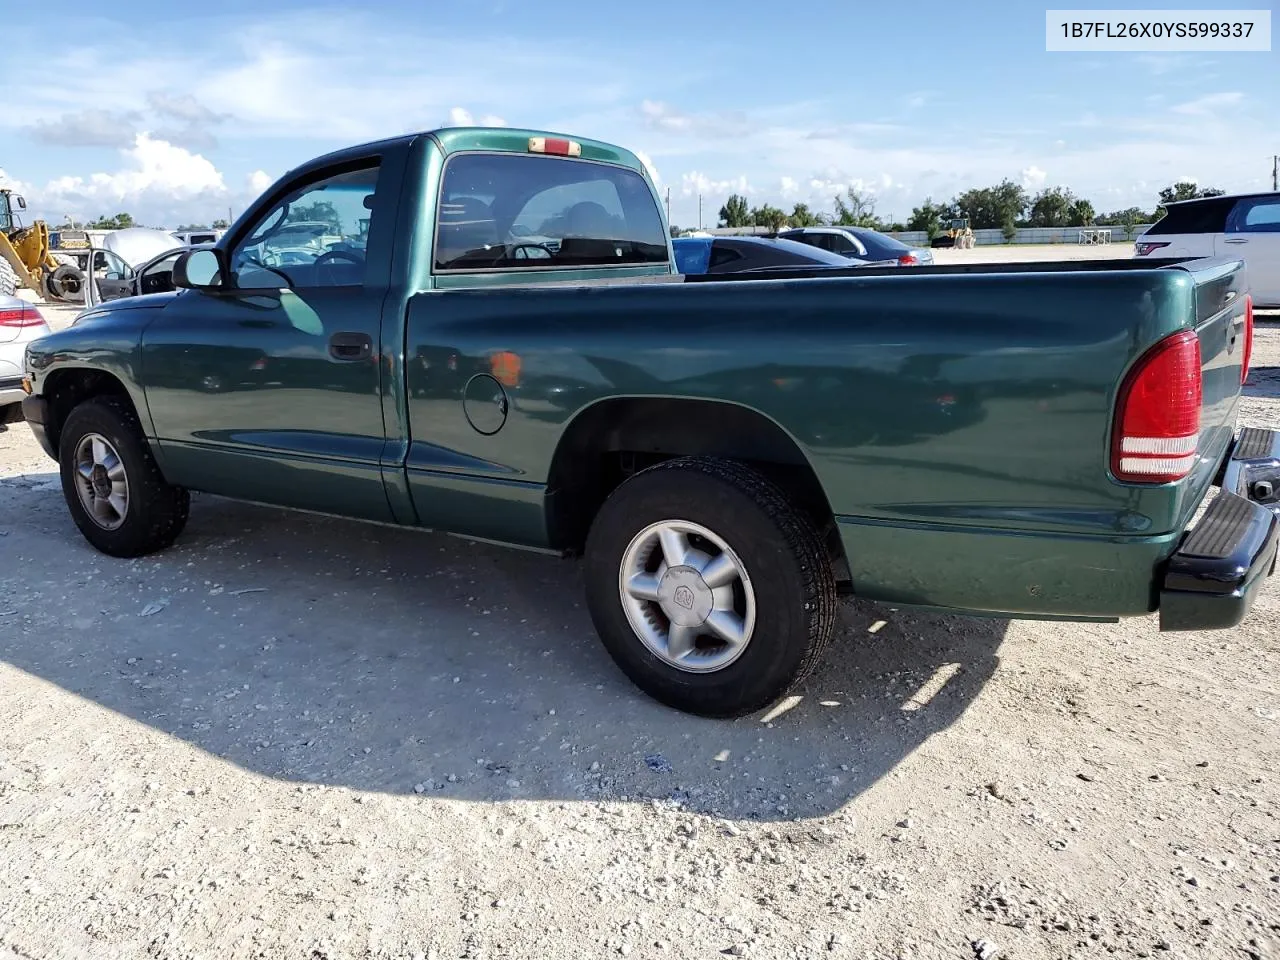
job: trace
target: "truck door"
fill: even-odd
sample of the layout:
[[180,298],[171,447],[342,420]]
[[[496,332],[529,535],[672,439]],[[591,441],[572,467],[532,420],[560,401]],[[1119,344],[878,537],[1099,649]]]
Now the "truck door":
[[[397,177],[380,175],[383,159],[375,155],[309,171],[274,191],[224,246],[233,285],[247,290],[278,287],[278,295],[241,295],[183,290],[144,333],[142,376],[166,473],[176,484],[206,491],[377,520],[392,520],[382,481],[380,460],[384,443],[380,349],[381,315],[388,282]],[[371,221],[370,234],[361,233],[361,220]],[[303,221],[307,229],[290,229]]]

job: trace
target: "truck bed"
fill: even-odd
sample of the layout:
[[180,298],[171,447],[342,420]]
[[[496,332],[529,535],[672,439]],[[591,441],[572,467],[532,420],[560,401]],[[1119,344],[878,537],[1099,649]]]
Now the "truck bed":
[[698,283],[741,280],[834,278],[849,276],[905,276],[990,275],[1036,273],[1112,273],[1161,269],[1193,262],[1195,258],[1149,258],[1145,259],[1117,259],[968,263],[903,267],[869,267],[851,266],[847,268],[770,268],[732,273],[686,275],[683,282]]

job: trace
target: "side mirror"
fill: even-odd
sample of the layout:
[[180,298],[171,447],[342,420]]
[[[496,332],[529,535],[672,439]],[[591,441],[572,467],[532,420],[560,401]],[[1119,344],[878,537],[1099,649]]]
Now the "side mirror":
[[17,204],[19,208],[24,210],[27,208],[27,204],[23,196],[16,196],[15,199]]
[[185,252],[178,257],[172,269],[172,282],[174,287],[201,290],[217,290],[226,287],[226,271],[222,252],[216,249],[199,249]]

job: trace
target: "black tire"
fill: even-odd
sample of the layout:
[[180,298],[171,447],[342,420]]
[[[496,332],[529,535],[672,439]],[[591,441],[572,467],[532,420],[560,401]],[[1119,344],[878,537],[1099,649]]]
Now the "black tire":
[[[585,548],[586,593],[590,614],[604,645],[619,667],[639,688],[658,701],[688,713],[717,718],[737,717],[760,710],[784,695],[811,671],[834,632],[838,606],[836,583],[829,559],[812,521],[779,487],[754,470],[737,462],[698,457],[686,457],[663,462],[628,479],[613,492],[594,519]],[[720,537],[743,562],[755,597],[755,626],[739,658],[714,672],[688,673],[656,655],[631,625],[620,591],[620,570],[629,545],[650,524],[676,519],[700,525]]]
[[64,263],[58,266],[44,278],[45,294],[47,299],[67,303],[84,301],[85,274],[76,266]]
[[[189,513],[189,495],[186,489],[166,483],[147,445],[136,413],[125,399],[105,395],[85,402],[72,409],[61,429],[59,455],[62,490],[73,520],[84,537],[99,551],[115,557],[128,558],[149,554],[170,546],[183,530]],[[89,434],[98,434],[114,448],[123,467],[128,489],[128,506],[121,523],[115,529],[107,529],[89,514],[78,490],[79,479],[76,468],[76,452],[82,440]]]
[[8,261],[0,256],[0,296],[11,296],[15,294],[18,287],[18,276]]

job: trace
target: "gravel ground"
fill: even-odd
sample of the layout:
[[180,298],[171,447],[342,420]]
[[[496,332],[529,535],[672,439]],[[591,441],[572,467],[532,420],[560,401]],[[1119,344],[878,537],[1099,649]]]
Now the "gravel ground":
[[[792,709],[726,724],[664,710],[628,686],[592,635],[575,565],[430,535],[348,523],[197,497],[188,530],[174,549],[143,561],[117,562],[91,551],[70,524],[53,471],[22,424],[0,438],[0,899],[0,958],[371,958],[784,957],[951,958],[1280,957],[1280,628],[1280,588],[1272,584],[1248,622],[1233,632],[1159,635],[1152,618],[1105,626],[921,616],[863,602],[846,606],[838,639]],[[1261,325],[1243,423],[1280,427],[1280,322]]]

